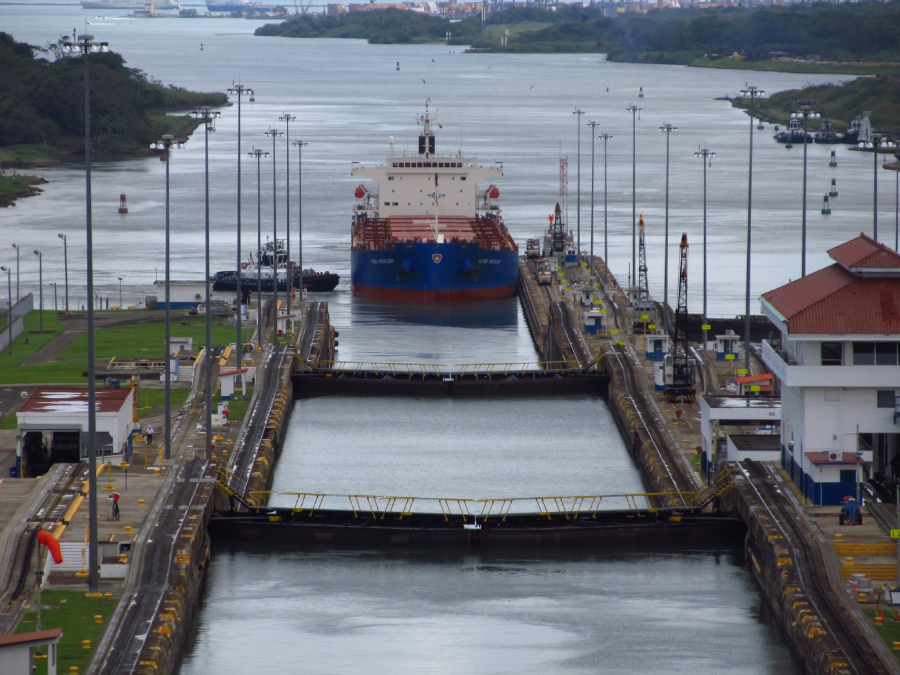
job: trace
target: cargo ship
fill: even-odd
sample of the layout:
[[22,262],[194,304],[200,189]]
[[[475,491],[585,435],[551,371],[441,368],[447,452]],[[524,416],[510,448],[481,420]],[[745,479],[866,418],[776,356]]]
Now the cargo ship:
[[355,190],[351,236],[351,280],[354,295],[392,301],[427,303],[443,303],[512,297],[516,294],[518,274],[518,248],[502,221],[498,189],[493,183],[494,178],[503,176],[502,164],[479,165],[474,157],[464,157],[461,151],[451,155],[436,154],[435,127],[442,128],[426,104],[425,113],[417,117],[420,128],[417,154],[397,153],[391,136],[387,164],[375,166],[354,165],[351,174],[372,180],[376,186],[360,184]]

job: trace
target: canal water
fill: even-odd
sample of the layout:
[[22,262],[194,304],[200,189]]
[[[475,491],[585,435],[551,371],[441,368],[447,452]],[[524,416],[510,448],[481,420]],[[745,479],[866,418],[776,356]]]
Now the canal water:
[[[261,22],[223,19],[125,19],[120,11],[84,12],[76,5],[0,5],[0,29],[37,46],[85,29],[153,78],[190,89],[222,91],[237,79],[256,90],[256,102],[242,106],[243,260],[272,232],[273,157],[260,164],[261,220],[257,222],[257,167],[245,156],[252,146],[274,149],[263,133],[286,111],[297,116],[290,138],[308,141],[303,157],[303,265],[341,273],[343,283],[327,299],[344,360],[458,363],[536,360],[517,299],[465,308],[413,308],[360,301],[349,292],[349,230],[353,188],[351,162],[384,162],[390,135],[402,150],[416,139],[415,117],[429,97],[441,120],[438,148],[505,164],[499,187],[506,221],[517,242],[540,233],[559,198],[559,154],[569,158],[569,223],[578,226],[575,106],[615,137],[608,146],[609,261],[624,284],[631,260],[631,102],[644,107],[637,129],[637,211],[646,217],[651,292],[662,298],[665,139],[658,126],[669,121],[680,129],[671,139],[669,286],[674,289],[676,244],[681,230],[691,237],[690,308],[699,309],[701,286],[702,165],[692,154],[701,145],[718,153],[709,172],[709,270],[711,315],[743,312],[748,119],[716,97],[735,94],[748,79],[769,92],[838,79],[833,76],[755,73],[611,63],[596,55],[467,55],[442,45],[369,45],[360,41],[255,38],[251,32]],[[580,672],[800,673],[778,629],[771,625],[739,552],[619,550],[563,554],[512,553],[494,558],[423,552],[219,550],[213,556],[204,601],[181,673],[299,670],[312,673],[513,673]],[[552,493],[641,491],[640,482],[601,399],[566,397],[522,400],[315,399],[299,401],[275,480],[279,491],[396,493],[428,497],[530,497]],[[163,270],[164,165],[155,158],[112,161],[104,157],[94,165],[95,273],[100,292],[114,297],[121,275],[127,303],[141,302]],[[801,153],[773,143],[768,125],[754,143],[754,297],[799,275]],[[63,256],[57,232],[68,233],[71,295],[84,304],[83,168],[67,165],[40,172],[50,181],[43,194],[0,213],[0,240],[43,251],[44,283],[63,280]],[[810,269],[828,263],[824,250],[871,226],[871,160],[838,147],[839,169],[827,168],[828,148],[813,145],[810,150]],[[203,142],[197,134],[172,157],[173,279],[196,279],[203,260]],[[226,108],[210,141],[211,269],[234,269],[238,110]],[[583,128],[581,156],[581,240],[589,248],[590,138]],[[286,228],[285,138],[274,148],[280,233]],[[597,146],[595,246],[602,253],[602,146]],[[832,216],[821,217],[814,206],[834,175],[841,191]],[[297,150],[291,153],[292,250],[297,247]],[[891,228],[893,186],[881,180],[881,233]],[[22,291],[37,290],[38,266],[22,257]],[[117,214],[119,193],[127,193],[130,213]],[[0,263],[15,264],[8,245]]]

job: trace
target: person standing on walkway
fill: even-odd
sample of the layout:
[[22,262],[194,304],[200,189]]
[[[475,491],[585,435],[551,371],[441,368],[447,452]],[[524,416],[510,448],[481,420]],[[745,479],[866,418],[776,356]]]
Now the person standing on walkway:
[[147,429],[146,436],[147,440],[147,444],[152,444],[153,440],[153,436],[154,432],[151,424]]

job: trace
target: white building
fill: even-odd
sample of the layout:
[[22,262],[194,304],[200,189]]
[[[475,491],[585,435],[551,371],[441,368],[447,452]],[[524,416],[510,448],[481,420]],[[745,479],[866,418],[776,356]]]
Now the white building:
[[[17,413],[17,469],[19,477],[24,473],[40,475],[46,467],[55,462],[76,462],[87,457],[88,405],[88,389],[72,387],[38,387],[27,398]],[[130,441],[132,431],[140,426],[135,422],[134,390],[129,388],[97,388],[95,402],[98,455],[121,455]]]
[[896,477],[890,463],[898,453],[898,392],[900,388],[900,255],[864,235],[827,251],[836,263],[761,296],[763,312],[782,334],[778,340],[763,341],[762,358],[781,384],[783,422],[780,461],[807,498],[816,504],[838,504],[847,495],[855,495],[857,477]]
[[[170,280],[169,287],[171,309],[187,309],[196,308],[200,303],[205,303],[207,288],[212,286],[211,282],[207,283],[202,280],[191,281],[187,280]],[[165,281],[156,280],[153,285],[157,298],[157,307],[165,310]],[[210,299],[216,298],[216,293],[210,291]]]

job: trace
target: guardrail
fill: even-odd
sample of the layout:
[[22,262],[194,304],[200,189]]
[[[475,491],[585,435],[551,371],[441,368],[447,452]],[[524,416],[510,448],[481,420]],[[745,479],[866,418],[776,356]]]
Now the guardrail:
[[[289,510],[291,515],[311,515],[320,510],[336,510],[331,507],[324,509],[325,499],[346,500],[354,518],[370,517],[375,520],[384,520],[389,514],[400,519],[413,515],[413,506],[418,503],[437,504],[437,510],[424,510],[419,513],[439,513],[447,521],[453,516],[461,516],[465,524],[471,516],[473,522],[486,522],[493,517],[505,522],[514,506],[527,505],[534,506],[538,515],[550,519],[561,516],[568,520],[595,519],[604,500],[623,499],[626,505],[625,510],[633,512],[637,517],[658,513],[658,509],[651,506],[655,497],[682,496],[686,505],[681,510],[692,513],[701,510],[716,498],[722,497],[731,487],[730,474],[718,476],[724,482],[702,491],[685,492],[629,493],[601,495],[564,495],[488,498],[479,499],[455,497],[419,497],[407,495],[344,494],[340,493],[265,491],[250,491],[243,506],[257,513],[273,509]],[[283,496],[293,498],[293,505],[277,506],[269,503],[272,496]],[[226,493],[235,494],[228,486],[220,481],[219,485]]]
[[448,377],[453,376],[477,376],[518,375],[558,373],[589,370],[595,366],[603,355],[598,356],[585,367],[573,360],[528,362],[466,363],[451,364],[400,362],[320,361],[318,367],[311,365],[308,361],[297,355],[304,369],[308,372],[356,374],[371,373],[375,375]]

